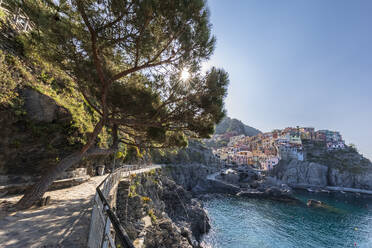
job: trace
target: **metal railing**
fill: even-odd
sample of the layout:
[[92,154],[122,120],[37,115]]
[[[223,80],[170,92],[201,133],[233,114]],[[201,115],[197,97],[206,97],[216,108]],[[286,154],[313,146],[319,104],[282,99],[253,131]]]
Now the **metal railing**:
[[101,247],[105,248],[108,247],[116,247],[115,242],[115,234],[121,244],[124,248],[134,248],[134,247],[125,230],[121,225],[119,220],[114,211],[112,211],[111,206],[105,197],[100,188],[103,183],[110,181],[112,174],[110,174],[96,189],[97,194],[102,204],[102,210],[104,211],[103,215],[106,219],[102,238]]
[[[121,224],[114,210],[116,206],[116,200],[117,188],[120,180],[128,176],[137,172],[140,173],[153,168],[158,165],[125,165],[117,169],[116,169],[106,177],[96,189],[96,193],[92,212],[89,236],[88,245],[89,248],[106,248],[110,247],[115,248],[119,243],[121,248],[134,248],[133,244],[125,230]],[[142,171],[139,169],[145,169]]]

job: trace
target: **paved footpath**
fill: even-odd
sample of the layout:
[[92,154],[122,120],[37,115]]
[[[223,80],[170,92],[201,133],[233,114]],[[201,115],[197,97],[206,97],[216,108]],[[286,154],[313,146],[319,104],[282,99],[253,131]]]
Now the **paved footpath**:
[[[3,207],[0,211],[0,248],[16,248],[20,247],[25,248],[49,248],[64,247],[75,248],[86,247],[88,236],[92,206],[96,188],[99,184],[108,175],[102,176],[92,177],[88,182],[69,188],[48,192],[44,196],[51,196],[51,200],[50,205],[44,207],[15,212],[9,212]],[[4,200],[13,203],[18,201],[21,196],[12,196],[0,198],[0,207],[4,205]]]
[[[15,204],[22,196],[13,196],[0,198],[0,248],[59,248],[63,247],[74,248],[78,248],[87,247],[87,245],[93,201],[96,192],[96,188],[109,174],[103,176],[91,177],[89,181],[76,186],[64,189],[47,192],[45,196],[51,196],[51,201],[48,206],[15,212],[10,212],[6,210],[6,204]],[[128,176],[131,174],[136,174],[145,172],[163,167],[161,165],[154,165],[139,169],[131,166],[132,171],[125,172],[123,176]]]

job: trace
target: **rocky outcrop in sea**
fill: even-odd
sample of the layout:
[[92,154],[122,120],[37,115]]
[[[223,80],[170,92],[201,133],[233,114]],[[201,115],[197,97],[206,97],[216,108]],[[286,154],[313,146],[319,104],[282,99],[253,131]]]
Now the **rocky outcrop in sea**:
[[348,171],[342,171],[338,169],[330,168],[327,174],[328,184],[331,186],[347,187],[352,188],[356,188],[363,189],[372,190],[372,170],[368,170],[364,172],[356,173],[355,173]]
[[271,174],[280,180],[290,185],[310,185],[322,187],[328,185],[328,181],[327,177],[328,171],[328,167],[317,163],[300,161],[296,160],[290,161],[281,161],[281,163],[275,167]]
[[287,184],[294,187],[310,187],[312,186],[317,187],[332,186],[372,190],[372,166],[361,166],[339,167],[314,162],[293,160],[291,161],[281,161],[270,173],[270,175]]

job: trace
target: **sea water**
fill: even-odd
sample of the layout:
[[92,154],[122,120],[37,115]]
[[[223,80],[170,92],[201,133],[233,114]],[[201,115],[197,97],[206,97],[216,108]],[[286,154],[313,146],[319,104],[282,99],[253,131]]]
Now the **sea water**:
[[[337,194],[297,192],[296,196],[302,202],[298,204],[284,203],[268,200],[219,195],[204,201],[204,206],[211,221],[212,228],[203,240],[207,247],[220,248],[241,248],[245,247],[260,248],[290,248],[294,247],[305,248],[338,248],[349,247],[372,248],[372,199],[348,193],[344,194],[338,193]],[[309,199],[319,200],[327,204],[327,208],[319,208],[307,207],[305,202]]]

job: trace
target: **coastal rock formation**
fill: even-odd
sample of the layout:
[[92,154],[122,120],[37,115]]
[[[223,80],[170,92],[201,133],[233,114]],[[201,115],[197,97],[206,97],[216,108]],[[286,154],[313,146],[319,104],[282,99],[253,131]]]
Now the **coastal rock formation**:
[[272,176],[294,187],[301,187],[314,186],[316,187],[333,186],[372,190],[372,166],[363,166],[351,165],[343,168],[337,167],[333,164],[329,165],[306,161],[290,160],[292,161],[282,161],[270,172]]
[[345,171],[342,172],[337,169],[330,168],[329,175],[328,174],[329,183],[331,186],[335,186],[350,187],[353,185],[353,178],[350,174],[349,172]]
[[291,191],[284,188],[274,187],[269,187],[264,190],[265,191],[254,189],[250,189],[239,192],[237,195],[238,196],[250,198],[256,198],[269,199],[277,201],[286,202],[296,203],[300,201],[299,200],[293,196]]
[[202,234],[206,233],[210,228],[209,219],[200,202],[193,198],[191,193],[166,176],[160,171],[151,171],[150,173],[133,176],[131,180],[119,182],[117,200],[117,214],[122,224],[126,229],[131,239],[133,240],[136,247],[167,247],[181,248],[198,247]]
[[282,181],[290,185],[296,186],[299,185],[305,185],[318,186],[322,187],[327,185],[328,183],[327,179],[328,167],[317,163],[311,162],[305,162],[296,160],[292,160],[288,162],[286,161],[282,161],[276,166],[272,172],[272,174]]
[[193,196],[198,197],[202,194],[213,193],[219,193],[234,194],[234,195],[240,191],[240,189],[238,185],[227,183],[222,180],[215,179],[217,175],[217,178],[219,173],[216,172],[220,169],[217,165],[210,165],[208,166],[200,164],[186,164],[182,165],[170,165],[162,169],[162,174],[165,176],[170,178],[185,189],[191,192]]
[[307,202],[307,206],[310,207],[321,207],[323,204],[323,202],[317,200],[311,199],[310,198]]
[[167,150],[167,149],[161,152],[157,149],[151,150],[151,161],[155,163],[162,164],[186,164],[197,163],[207,165],[216,164],[216,158],[213,154],[211,149],[201,142],[201,141],[193,139],[188,139],[188,146],[185,148],[180,148],[175,151],[174,149]]
[[202,164],[198,164],[194,163],[195,164],[182,164],[172,165],[168,166],[163,169],[162,173],[176,182],[177,184],[182,186],[185,190],[196,192],[200,189],[204,188],[208,175],[213,173],[218,170],[217,166],[209,165],[211,166],[206,166]]
[[237,167],[239,168],[223,170],[208,176],[208,186],[204,187],[204,193],[224,193],[231,194],[243,197],[268,199],[286,202],[299,202],[293,195],[292,189],[281,181],[272,177],[266,177],[251,169],[246,167]]
[[241,191],[240,187],[236,185],[225,182],[221,180],[215,179],[210,178],[203,186],[203,190],[198,192],[203,193],[215,193],[228,194],[232,194],[234,195]]
[[235,184],[239,184],[240,180],[240,175],[237,171],[230,169],[227,170],[222,172],[221,172],[219,176],[222,180],[228,183]]
[[328,184],[331,186],[338,186],[342,187],[355,188],[371,190],[372,188],[372,171],[368,170],[363,173],[353,173],[349,171],[342,171],[338,169],[332,168],[329,169],[328,178]]
[[250,187],[248,186],[261,178],[261,177],[258,172],[248,167],[244,166],[232,169],[231,168],[220,172],[218,176],[216,177],[228,183],[234,184],[243,187]]

